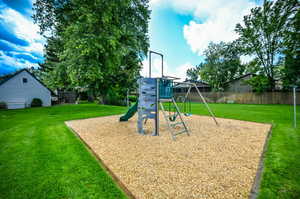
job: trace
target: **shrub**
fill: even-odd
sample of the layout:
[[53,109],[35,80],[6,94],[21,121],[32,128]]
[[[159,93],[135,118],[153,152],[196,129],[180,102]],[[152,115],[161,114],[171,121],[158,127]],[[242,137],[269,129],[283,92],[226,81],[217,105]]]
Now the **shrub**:
[[129,101],[132,102],[136,102],[137,100],[137,96],[134,95],[130,95],[129,97]]
[[42,105],[42,100],[38,98],[34,98],[31,103],[31,107],[41,107]]
[[7,109],[7,104],[4,102],[0,102],[0,109]]
[[124,96],[120,95],[117,91],[117,89],[113,89],[109,90],[107,94],[104,98],[104,100],[103,98],[104,104],[111,105],[125,105],[125,103]]
[[271,90],[271,83],[267,77],[263,75],[258,75],[256,76],[255,76],[248,80],[245,80],[246,83],[252,86],[253,91],[259,93],[267,92],[265,91]]

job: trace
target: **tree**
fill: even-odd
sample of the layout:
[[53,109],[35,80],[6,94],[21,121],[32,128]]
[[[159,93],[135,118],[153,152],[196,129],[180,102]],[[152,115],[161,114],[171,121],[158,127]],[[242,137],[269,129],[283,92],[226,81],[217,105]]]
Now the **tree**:
[[62,38],[63,29],[72,23],[72,19],[71,15],[72,7],[71,0],[60,0],[56,1],[50,0],[37,0],[34,4],[33,10],[35,11],[33,16],[34,22],[39,25],[40,29],[40,34],[46,38],[46,44],[44,47],[44,53],[45,61],[39,64],[39,78],[50,88],[63,90],[72,89],[72,86],[70,84],[70,79],[68,75],[67,69],[61,62],[59,57],[63,51],[64,47],[64,42]]
[[205,58],[205,62],[202,66],[200,71],[200,75],[201,79],[205,81],[212,86],[213,90],[224,90],[226,85],[224,83],[233,79],[243,74],[246,68],[240,63],[240,56],[238,48],[238,44],[234,42],[228,43],[221,42],[217,44],[211,42],[208,47],[204,52]]
[[[150,16],[150,12],[148,8],[148,0],[113,0],[109,1],[101,0],[86,0],[58,1],[60,4],[51,3],[53,0],[38,0],[43,6],[37,14],[36,19],[44,31],[51,30],[55,32],[55,37],[59,38],[62,44],[59,50],[55,50],[58,54],[59,62],[55,64],[55,68],[66,72],[67,77],[70,81],[71,88],[84,88],[94,95],[101,98],[103,102],[108,102],[112,97],[121,98],[126,92],[127,88],[129,88],[136,82],[141,67],[141,63],[148,50],[148,21]],[[46,16],[50,13],[54,14],[50,21]]]
[[62,54],[63,48],[63,43],[59,37],[56,37],[52,36],[47,38],[47,43],[45,46],[45,60],[44,62],[39,64],[39,76],[42,81],[50,88],[52,89],[56,89],[65,90],[72,89],[70,79],[68,76],[67,69],[60,61],[59,56],[61,52]]
[[281,71],[282,80],[283,86],[285,90],[290,90],[291,85],[297,85],[299,88],[300,84],[300,9],[298,9],[298,10],[294,17],[291,18],[290,28],[287,33],[286,31],[285,44],[285,49],[283,50],[284,60],[284,66]]
[[291,19],[295,14],[299,7],[298,0],[283,0],[271,1],[265,0],[262,7],[257,7],[252,9],[249,15],[244,16],[244,25],[238,24],[236,26],[236,31],[240,36],[239,41],[244,48],[245,54],[252,55],[254,54],[259,60],[262,65],[261,71],[268,79],[271,89],[275,89],[276,73],[276,69],[278,58],[284,47],[284,40],[287,32],[290,30],[291,26],[290,25]]
[[200,71],[203,66],[203,63],[200,63],[200,64],[195,67],[196,68],[191,68],[186,71],[186,75],[188,80],[195,81],[197,81],[199,79],[200,75]]

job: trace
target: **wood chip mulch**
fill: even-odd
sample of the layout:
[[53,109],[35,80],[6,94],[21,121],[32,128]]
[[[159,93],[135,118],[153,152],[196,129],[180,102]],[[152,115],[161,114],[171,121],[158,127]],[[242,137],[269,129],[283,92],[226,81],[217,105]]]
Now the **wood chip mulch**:
[[160,127],[160,136],[150,136],[154,124],[149,120],[146,124],[148,135],[141,135],[137,133],[136,115],[127,122],[119,122],[119,116],[110,116],[65,122],[69,127],[74,130],[113,173],[127,188],[138,199],[148,198],[178,198],[182,199],[221,198],[248,198],[254,181],[266,138],[272,125],[218,118],[219,126],[216,126],[211,117],[193,115],[188,117],[184,117],[190,131],[190,137],[185,134],[177,136],[176,142],[172,140],[164,119],[161,114]]

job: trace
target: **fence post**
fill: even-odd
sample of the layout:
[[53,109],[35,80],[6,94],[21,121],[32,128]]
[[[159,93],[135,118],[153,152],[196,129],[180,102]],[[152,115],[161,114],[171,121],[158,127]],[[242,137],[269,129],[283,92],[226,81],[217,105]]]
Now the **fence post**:
[[129,89],[127,89],[126,98],[126,104],[128,108],[130,106],[129,99]]
[[296,122],[297,124],[296,119],[297,119],[296,116],[296,86],[293,87],[293,92],[294,106],[294,128],[298,127],[297,126],[297,125]]

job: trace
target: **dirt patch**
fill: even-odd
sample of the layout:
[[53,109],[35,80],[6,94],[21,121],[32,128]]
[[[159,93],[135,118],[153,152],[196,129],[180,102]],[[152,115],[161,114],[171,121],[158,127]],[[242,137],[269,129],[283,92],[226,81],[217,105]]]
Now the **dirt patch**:
[[[177,136],[176,142],[172,140],[163,117],[161,115],[160,132],[160,136],[141,135],[137,133],[137,129],[136,116],[127,122],[119,122],[119,116],[102,117],[66,122],[67,125],[74,130],[103,162],[109,169],[128,189],[136,198],[217,198],[245,198],[249,197],[250,191],[255,178],[264,144],[269,131],[272,125],[217,118],[220,126],[216,126],[210,117],[192,115],[194,116],[184,117],[190,131],[190,137],[185,134]],[[153,123],[149,122],[146,125],[150,134]]]

